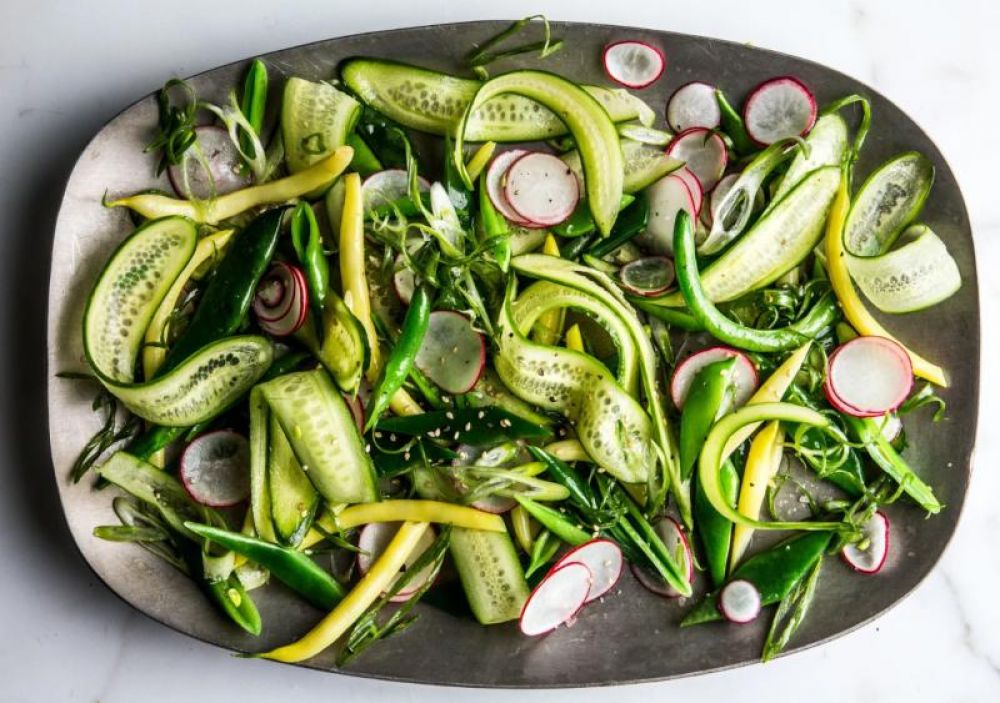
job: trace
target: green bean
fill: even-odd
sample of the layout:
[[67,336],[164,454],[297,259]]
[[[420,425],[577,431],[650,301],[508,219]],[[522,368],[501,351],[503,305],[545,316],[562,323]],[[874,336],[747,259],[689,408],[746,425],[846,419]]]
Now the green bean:
[[[259,59],[254,59],[247,71],[244,81],[242,97],[239,107],[256,134],[260,138],[262,130],[267,101],[269,80],[266,65]],[[241,148],[252,159],[256,154],[252,139],[247,135],[240,133]]]
[[329,263],[323,250],[322,235],[314,212],[309,203],[302,201],[295,208],[292,214],[290,227],[292,242],[305,273],[312,302],[318,310],[323,310],[329,288],[330,274]]
[[348,135],[346,143],[354,149],[354,155],[350,164],[349,169],[360,173],[362,177],[366,177],[376,172],[383,170],[383,167],[377,156],[363,139],[357,133],[353,132]]
[[747,132],[742,118],[729,102],[727,98],[721,89],[716,89],[715,94],[718,105],[720,109],[722,129],[732,142],[734,152],[739,156],[745,156],[758,149],[749,136]]
[[546,465],[546,470],[556,481],[566,487],[570,494],[570,498],[579,508],[595,512],[598,508],[596,498],[590,488],[579,476],[574,469],[564,462],[545,451],[535,446],[528,446],[527,448],[534,458]]
[[544,439],[552,436],[552,431],[547,427],[539,425],[496,406],[490,406],[429,412],[410,416],[395,416],[381,420],[376,426],[380,431],[409,436],[438,437],[475,446],[493,446],[501,442],[525,439]]
[[[479,184],[479,223],[483,234],[487,240],[491,239],[495,240],[492,249],[494,257],[503,272],[507,272],[512,254],[510,244],[510,229],[507,221],[496,209],[488,194],[486,183],[486,171],[480,175]],[[451,162],[450,158],[445,160]]]
[[[552,228],[554,233],[566,238],[575,238],[596,232],[597,228],[586,201],[581,200],[568,219]],[[616,234],[629,229],[634,229],[631,236],[638,233],[639,229],[635,229],[637,216],[641,216],[642,222],[640,229],[645,226],[645,221],[648,216],[648,205],[646,209],[646,215],[642,215],[640,210],[627,217],[625,211],[636,201],[636,197],[630,194],[622,194],[619,207],[620,218],[625,218],[624,222],[616,220],[615,227],[608,239],[614,238]]]
[[[611,253],[628,242],[647,227],[649,212],[649,206],[648,199],[643,195],[639,195],[632,203],[622,209],[619,216],[609,237],[599,240],[589,249],[588,254],[599,258]],[[623,203],[625,199],[623,195]]]
[[634,298],[630,298],[630,302],[648,315],[671,326],[688,331],[696,332],[705,330],[700,322],[685,310],[676,308],[669,308],[656,305],[644,300]]

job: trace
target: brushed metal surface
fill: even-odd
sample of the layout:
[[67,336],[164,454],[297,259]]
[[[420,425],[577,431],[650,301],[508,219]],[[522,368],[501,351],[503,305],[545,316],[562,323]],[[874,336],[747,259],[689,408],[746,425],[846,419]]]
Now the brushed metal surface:
[[[815,90],[820,103],[854,92],[871,98],[875,120],[858,169],[859,179],[890,155],[913,148],[925,153],[937,167],[937,178],[922,219],[941,235],[958,263],[965,284],[955,297],[926,312],[892,318],[887,325],[915,348],[948,369],[952,386],[942,394],[949,403],[948,419],[933,426],[925,412],[906,421],[911,443],[906,455],[948,508],[932,520],[907,503],[890,507],[894,541],[887,566],[878,577],[859,576],[833,562],[825,569],[815,605],[787,653],[819,644],[870,621],[906,596],[934,566],[954,531],[968,485],[977,417],[979,376],[979,308],[973,244],[964,202],[951,170],[929,137],[889,99],[846,75],[802,59],[719,40],[637,28],[555,22],[554,31],[567,39],[568,48],[547,60],[544,67],[586,82],[607,83],[600,62],[600,48],[616,39],[639,38],[662,48],[669,60],[665,78],[639,94],[660,112],[672,90],[696,78],[721,85],[735,102],[760,81],[779,74],[796,74]],[[220,617],[188,579],[135,546],[104,542],[92,536],[93,526],[113,522],[109,491],[95,492],[88,480],[74,485],[66,478],[74,457],[98,424],[89,406],[91,389],[53,378],[56,371],[84,368],[80,330],[85,296],[107,255],[132,227],[125,211],[103,209],[100,197],[167,184],[153,176],[153,159],[141,151],[157,124],[154,98],[148,95],[111,120],[84,149],[69,179],[57,221],[52,258],[48,318],[49,417],[51,450],[61,500],[74,541],[93,570],[116,594],[147,615],[179,631],[237,652],[259,651],[292,640],[314,624],[321,614],[276,584],[254,592],[264,620],[264,635],[254,639]],[[769,617],[741,627],[719,623],[682,630],[676,625],[687,606],[649,594],[626,573],[617,593],[586,609],[573,626],[534,640],[520,635],[515,624],[482,628],[466,613],[460,593],[450,600],[447,591],[419,606],[420,621],[406,632],[378,645],[343,669],[343,673],[405,681],[474,686],[546,687],[603,685],[671,678],[741,665],[758,659]],[[470,45],[495,33],[504,22],[472,22],[379,32],[322,41],[265,55],[272,72],[318,79],[332,78],[339,61],[354,54],[394,58],[454,72]],[[245,60],[198,75],[191,80],[200,96],[221,103],[243,73]],[[305,665],[335,671],[329,651]],[[509,61],[507,67],[534,65],[534,59]]]

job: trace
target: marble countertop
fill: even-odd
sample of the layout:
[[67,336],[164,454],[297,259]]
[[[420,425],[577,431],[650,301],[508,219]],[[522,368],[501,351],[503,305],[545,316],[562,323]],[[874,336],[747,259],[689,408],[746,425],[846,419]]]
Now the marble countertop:
[[5,0],[0,5],[0,257],[3,310],[0,314],[0,565],[0,700],[5,702],[258,701],[335,701],[468,700],[471,692],[368,681],[237,659],[162,627],[129,608],[98,582],[77,554],[61,519],[45,441],[44,315],[48,248],[63,182],[88,137],[123,106],[160,85],[166,76],[191,74],[231,60],[331,36],[418,24],[547,13],[551,18],[639,25],[737,40],[810,58],[865,80],[895,101],[932,135],[955,170],[968,202],[976,242],[982,290],[983,388],[976,472],[958,531],[939,566],[911,596],[873,624],[822,647],[765,665],[665,683],[606,690],[531,692],[477,691],[476,700],[580,701],[585,700],[773,700],[790,694],[813,701],[1000,701],[1000,608],[996,605],[1000,563],[995,540],[1000,533],[1000,434],[993,430],[1000,415],[1000,280],[992,272],[1000,263],[1000,201],[994,191],[995,116],[1000,112],[999,4],[983,0],[953,0],[945,6],[897,0],[815,3],[719,0],[709,4],[620,0],[610,3],[529,1],[440,3],[382,2],[359,5],[325,0],[138,3],[125,0]]

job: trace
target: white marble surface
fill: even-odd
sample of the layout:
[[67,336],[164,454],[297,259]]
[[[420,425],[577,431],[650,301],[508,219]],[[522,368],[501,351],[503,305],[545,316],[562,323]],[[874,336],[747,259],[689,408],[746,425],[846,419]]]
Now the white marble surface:
[[[1000,435],[993,429],[1000,418],[1000,285],[993,269],[1000,265],[1000,200],[996,196],[996,115],[1000,113],[999,4],[989,1],[750,2],[530,1],[438,3],[241,0],[142,2],[123,0],[2,0],[0,8],[0,248],[3,312],[0,316],[0,566],[0,698],[3,702],[259,701],[498,700],[566,701],[593,700],[779,700],[793,696],[810,701],[1000,700],[1000,558],[996,545],[1000,530]],[[872,625],[823,647],[766,665],[668,683],[611,690],[518,693],[427,688],[345,678],[236,658],[167,630],[132,611],[96,581],[75,552],[59,516],[45,446],[37,440],[44,425],[44,361],[41,353],[47,249],[62,181],[89,135],[118,109],[162,83],[165,76],[190,74],[231,60],[329,36],[442,21],[519,16],[541,11],[554,18],[642,25],[744,41],[814,59],[868,81],[902,106],[935,138],[957,173],[971,212],[982,284],[984,377],[977,469],[958,532],[939,566],[911,597]]]

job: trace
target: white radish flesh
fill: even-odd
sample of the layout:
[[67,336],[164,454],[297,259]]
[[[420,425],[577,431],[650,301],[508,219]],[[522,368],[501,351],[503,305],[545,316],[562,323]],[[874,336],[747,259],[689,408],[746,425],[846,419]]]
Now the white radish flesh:
[[304,274],[299,268],[279,261],[274,265],[259,285],[253,303],[253,309],[259,325],[267,333],[278,337],[291,335],[305,323],[309,309],[309,298],[308,287]]
[[765,82],[755,88],[746,101],[743,114],[744,122],[748,133],[755,142],[765,146],[786,138],[806,135],[812,128],[816,121],[817,113],[817,103],[811,91],[799,80],[790,76],[783,76]]
[[573,618],[587,600],[592,581],[590,570],[583,563],[573,562],[550,571],[529,596],[520,614],[520,629],[525,635],[536,636],[550,632]]
[[603,60],[605,71],[611,79],[627,87],[640,89],[649,86],[661,76],[665,68],[666,63],[663,53],[658,49],[641,41],[622,41],[607,46],[604,51]]
[[427,329],[414,363],[428,378],[447,392],[455,394],[467,393],[476,383],[484,370],[486,358],[486,347],[483,335],[475,330],[467,316],[455,311],[443,310],[430,313]]
[[[362,575],[366,574],[374,563],[385,550],[400,527],[402,523],[370,523],[362,528],[358,537],[359,552],[357,558],[358,568]],[[436,577],[436,571],[433,565],[429,565],[420,572],[411,578],[404,588],[389,600],[393,602],[406,602],[424,585]],[[399,576],[394,579],[393,583],[399,580],[408,568],[412,566],[427,549],[431,547],[434,541],[434,536],[432,530],[426,530],[412,553],[405,560]]]
[[624,559],[620,547],[612,541],[602,538],[597,538],[576,547],[568,552],[555,563],[555,570],[570,563],[580,563],[587,567],[591,574],[592,582],[585,603],[595,600],[611,590],[619,580],[624,563]]
[[563,222],[571,215],[579,200],[579,182],[570,167],[555,155],[539,152],[533,152],[524,155],[513,163],[508,170],[505,180],[505,195],[512,208],[522,218],[537,226],[552,226]]
[[677,134],[666,149],[669,155],[686,162],[686,167],[696,176],[703,192],[712,190],[724,174],[728,159],[728,153],[725,143],[717,133],[708,129],[696,127]]
[[875,574],[881,570],[887,558],[890,543],[888,518],[881,512],[875,512],[862,527],[864,549],[860,548],[858,543],[847,544],[842,550],[841,555],[844,561],[856,571],[865,574]]
[[169,166],[168,175],[173,189],[179,197],[187,199],[206,199],[231,192],[248,186],[253,181],[244,165],[238,150],[230,138],[227,130],[217,126],[204,125],[195,128],[196,142],[183,153],[181,164]]
[[394,264],[394,271],[392,281],[395,294],[403,305],[409,305],[416,287],[416,278],[414,273],[407,265],[404,256],[401,254],[396,257]]
[[676,367],[670,385],[671,396],[677,408],[682,408],[694,379],[703,368],[712,363],[735,357],[737,361],[733,380],[735,385],[735,395],[734,400],[737,407],[746,403],[758,386],[758,378],[755,366],[745,354],[733,348],[721,346],[715,346],[700,351],[686,358]]
[[753,621],[759,615],[761,608],[761,594],[754,584],[746,580],[738,579],[726,584],[721,591],[719,597],[719,610],[726,619],[732,623],[743,624]]
[[486,181],[487,193],[493,205],[507,220],[524,227],[531,227],[532,223],[519,215],[508,201],[505,192],[505,183],[508,170],[513,163],[530,152],[524,149],[514,149],[496,155],[487,170]]
[[697,216],[697,206],[688,187],[682,178],[674,174],[670,174],[655,183],[647,189],[646,193],[649,203],[649,214],[646,230],[635,240],[655,255],[671,255],[673,251],[674,224],[678,213],[683,209],[693,218]]
[[913,370],[908,354],[896,342],[882,337],[864,336],[856,338],[837,348],[829,359],[824,390],[829,402],[840,411],[858,417],[875,417],[893,411],[903,403],[911,390],[913,381]]
[[709,129],[716,129],[721,124],[721,111],[716,96],[715,87],[705,83],[696,81],[686,84],[675,91],[668,102],[666,112],[667,122],[675,132],[682,132],[691,128],[697,127]]
[[182,453],[179,471],[180,480],[192,499],[203,505],[214,507],[226,507],[234,505],[246,499],[250,491],[249,460],[249,444],[243,436],[230,430],[221,430],[202,435],[191,442]]
[[688,188],[691,197],[696,209],[696,215],[699,215],[702,209],[702,205],[704,198],[704,192],[701,183],[695,174],[685,166],[672,173],[682,180]]

